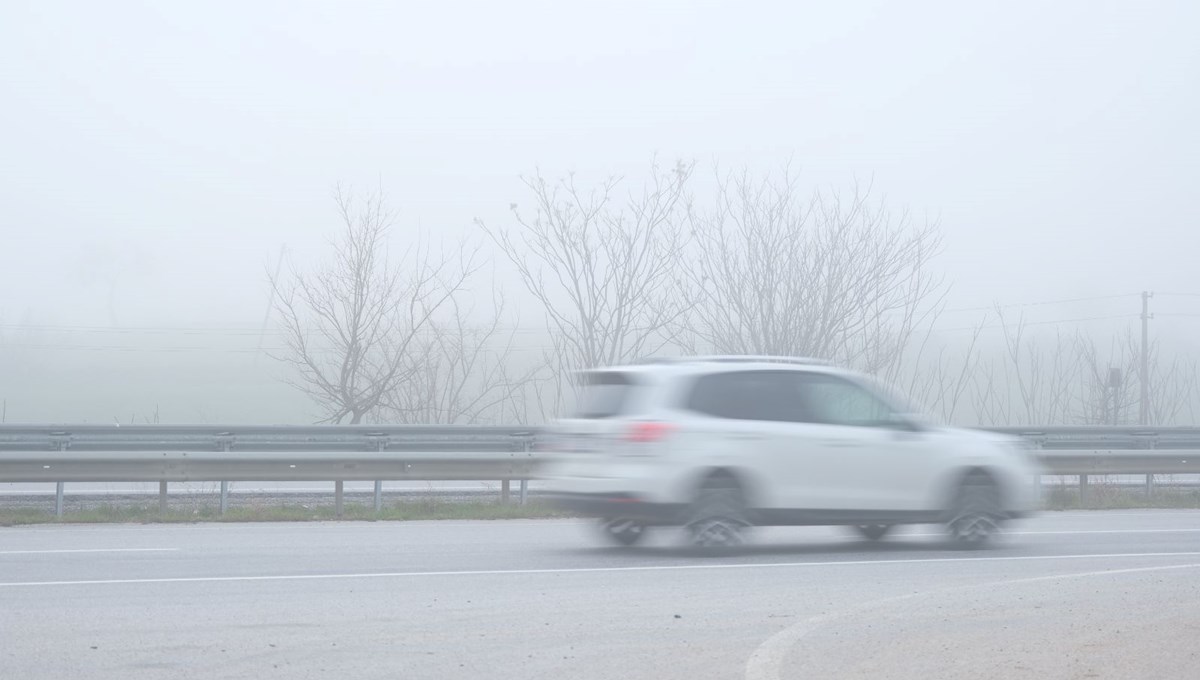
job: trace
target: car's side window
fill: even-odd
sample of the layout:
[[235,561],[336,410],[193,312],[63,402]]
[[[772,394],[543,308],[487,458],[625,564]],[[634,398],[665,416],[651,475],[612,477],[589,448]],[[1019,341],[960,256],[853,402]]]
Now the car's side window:
[[856,384],[836,376],[812,373],[796,373],[798,386],[805,411],[811,422],[817,423],[861,427],[892,427],[895,422],[895,413],[887,403],[868,390]]
[[696,380],[685,407],[690,410],[721,418],[761,421],[794,421],[801,420],[798,413],[800,407],[799,394],[790,384],[788,371],[737,371],[702,376]]

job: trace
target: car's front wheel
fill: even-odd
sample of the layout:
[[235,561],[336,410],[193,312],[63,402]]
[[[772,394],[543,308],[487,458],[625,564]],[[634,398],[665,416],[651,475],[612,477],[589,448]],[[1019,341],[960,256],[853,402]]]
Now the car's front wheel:
[[693,546],[707,552],[720,552],[736,549],[745,543],[745,531],[749,525],[746,515],[745,501],[740,489],[735,483],[724,479],[714,479],[701,488],[692,506],[689,519],[685,527],[690,541]]
[[993,480],[983,475],[973,475],[964,480],[957,492],[948,512],[947,528],[951,540],[956,546],[969,549],[980,548],[988,544],[999,531],[1002,515],[999,489]]
[[600,523],[600,530],[603,536],[613,543],[623,546],[634,546],[644,538],[647,527],[644,523],[627,519],[602,519]]

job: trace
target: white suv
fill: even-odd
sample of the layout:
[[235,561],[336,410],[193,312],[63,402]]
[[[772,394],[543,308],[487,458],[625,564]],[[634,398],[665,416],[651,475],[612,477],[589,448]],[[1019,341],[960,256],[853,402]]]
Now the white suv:
[[1035,509],[1037,464],[1019,441],[981,432],[940,427],[915,418],[866,377],[813,360],[775,357],[696,357],[581,372],[577,413],[550,428],[541,447],[547,454],[547,491],[558,506],[600,519],[606,537],[622,545],[638,543],[648,525],[684,526],[696,546],[716,549],[741,544],[743,528],[754,525],[845,525],[876,541],[897,524],[943,523],[956,543],[967,546],[983,545],[1004,520],[1024,515]]

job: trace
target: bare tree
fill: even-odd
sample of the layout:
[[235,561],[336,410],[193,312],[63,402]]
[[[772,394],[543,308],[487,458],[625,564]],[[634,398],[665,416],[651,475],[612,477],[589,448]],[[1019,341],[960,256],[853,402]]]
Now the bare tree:
[[685,190],[693,167],[679,162],[666,173],[653,166],[652,177],[640,190],[619,198],[620,179],[610,179],[591,191],[577,186],[573,175],[552,183],[537,174],[525,180],[535,205],[529,213],[512,204],[516,227],[502,230],[477,222],[517,269],[526,288],[545,308],[549,333],[563,351],[551,363],[556,376],[576,368],[630,361],[658,351],[669,341],[668,332],[688,309],[688,301],[679,297],[678,267],[689,243],[685,217],[690,204]]
[[304,272],[291,265],[285,275],[268,272],[276,315],[285,338],[286,350],[277,357],[295,370],[289,382],[312,398],[322,408],[322,423],[359,423],[379,409],[385,398],[401,389],[420,368],[413,350],[417,348],[419,336],[428,329],[435,313],[455,296],[475,269],[475,251],[462,247],[455,253],[434,256],[423,243],[414,244],[395,259],[389,253],[388,236],[394,218],[381,191],[358,198],[339,186],[334,195],[341,224],[340,235],[331,242],[332,258],[323,266]]
[[990,379],[994,387],[991,391],[977,393],[978,399],[996,399],[1008,402],[1003,410],[1006,414],[1005,421],[989,423],[998,425],[1033,424],[1067,424],[1073,422],[1077,411],[1076,386],[1079,382],[1082,368],[1077,350],[1078,343],[1056,331],[1053,342],[1048,348],[1037,338],[1031,338],[1023,315],[1012,325],[1002,308],[997,307],[996,312],[1003,333],[1005,357],[1001,364],[1003,381],[996,383]]
[[[1079,334],[1077,338],[1078,351],[1084,368],[1085,380],[1080,398],[1079,421],[1088,424],[1129,424],[1137,420],[1140,391],[1141,350],[1140,339],[1129,329],[1125,334],[1112,338],[1107,358],[1102,356],[1094,339]],[[1151,342],[1147,350],[1150,373],[1149,425],[1176,424],[1181,415],[1193,409],[1197,395],[1198,376],[1196,360],[1175,356],[1168,361],[1163,356],[1159,342]],[[1121,382],[1114,386],[1110,379],[1113,368],[1120,371]]]
[[524,390],[534,378],[537,366],[513,372],[516,327],[506,330],[502,324],[505,307],[503,297],[497,292],[494,297],[492,314],[486,322],[475,324],[469,321],[474,309],[464,309],[456,298],[446,304],[449,312],[446,319],[438,319],[430,324],[427,337],[423,337],[416,355],[420,358],[405,388],[390,392],[384,396],[384,412],[397,422],[416,423],[451,423],[514,422],[509,417],[525,423],[523,404]]
[[714,209],[693,216],[695,241],[687,271],[698,301],[686,322],[697,340],[712,350],[723,353],[784,354],[819,357],[857,366],[890,382],[895,380],[902,356],[916,332],[936,315],[945,292],[940,278],[929,272],[929,261],[940,249],[941,237],[934,225],[915,226],[905,213],[895,216],[871,199],[869,188],[855,187],[849,195],[819,191],[801,198],[795,179],[786,169],[781,178],[754,180],[746,172],[721,179]]
[[[1149,424],[1158,425],[1172,425],[1193,424],[1197,423],[1198,403],[1200,396],[1200,367],[1195,358],[1175,356],[1168,362],[1162,359],[1160,343],[1155,342],[1150,345],[1150,393]],[[1132,332],[1128,337],[1132,343]]]
[[[1130,332],[1110,337],[1106,352],[1095,339],[1078,330],[1069,336],[1056,331],[1051,342],[1031,335],[1023,316],[1013,324],[1006,323],[1003,311],[997,310],[1003,330],[1004,350],[1002,358],[981,362],[972,382],[973,407],[981,425],[1085,424],[1090,425],[1130,424],[1136,420],[1139,395],[1140,341]],[[1168,361],[1162,356],[1158,343],[1150,346],[1151,393],[1150,425],[1172,424],[1191,414],[1196,405],[1199,381],[1196,361],[1177,356]],[[1120,374],[1120,381],[1114,385],[1111,374],[1115,368]]]
[[1094,339],[1078,333],[1075,342],[1076,349],[1081,369],[1081,381],[1076,398],[1077,403],[1076,414],[1077,422],[1090,425],[1116,425],[1128,423],[1130,414],[1135,412],[1138,396],[1136,387],[1128,378],[1138,363],[1137,355],[1126,352],[1115,337],[1111,339],[1107,357],[1103,356]]
[[933,357],[926,359],[930,333],[929,329],[911,361],[912,374],[908,379],[908,399],[915,404],[928,409],[933,414],[939,415],[946,423],[956,422],[969,391],[974,385],[981,367],[981,353],[979,343],[986,322],[981,322],[973,331],[969,341],[965,344],[960,352],[953,351],[945,345],[941,346]]

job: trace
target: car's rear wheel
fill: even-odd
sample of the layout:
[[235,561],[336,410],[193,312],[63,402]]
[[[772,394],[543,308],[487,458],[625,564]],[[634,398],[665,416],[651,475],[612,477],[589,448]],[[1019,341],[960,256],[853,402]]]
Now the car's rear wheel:
[[963,481],[958,490],[948,512],[947,527],[952,543],[958,547],[972,549],[983,547],[993,540],[1000,529],[1002,515],[999,488],[991,478],[983,475],[972,475]]
[[871,541],[878,541],[885,537],[892,529],[892,525],[880,524],[872,524],[868,525],[857,525],[853,528],[862,537]]
[[640,542],[645,536],[647,527],[645,523],[627,519],[604,519],[599,522],[602,535],[615,544],[623,546],[633,546]]
[[690,543],[704,552],[714,553],[732,550],[744,545],[746,530],[749,526],[744,496],[735,481],[727,478],[716,478],[709,481],[701,488],[691,508],[689,518],[685,526]]

